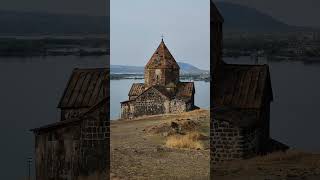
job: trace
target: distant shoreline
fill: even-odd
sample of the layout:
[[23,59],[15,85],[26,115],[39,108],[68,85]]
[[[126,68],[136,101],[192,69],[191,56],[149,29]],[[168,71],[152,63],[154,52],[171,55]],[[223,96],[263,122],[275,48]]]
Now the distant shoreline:
[[54,38],[46,37],[48,38],[30,39],[3,38],[0,38],[0,57],[34,57],[57,56],[66,56],[70,55],[79,56],[97,56],[110,55],[109,40],[105,38],[101,37],[74,38]]
[[[123,80],[127,79],[132,80],[140,80],[144,79],[143,74],[115,74],[111,73],[110,76],[110,80]],[[182,80],[186,80],[201,81],[210,82],[210,75],[208,74],[183,74],[185,75],[180,75],[180,79]]]
[[93,52],[88,52],[84,51],[82,52],[63,52],[39,53],[30,53],[30,54],[22,52],[16,52],[12,53],[0,52],[0,57],[7,58],[25,58],[50,57],[69,56],[73,56],[82,57],[91,56],[95,57],[100,56],[106,56],[111,54],[108,52],[99,51]]

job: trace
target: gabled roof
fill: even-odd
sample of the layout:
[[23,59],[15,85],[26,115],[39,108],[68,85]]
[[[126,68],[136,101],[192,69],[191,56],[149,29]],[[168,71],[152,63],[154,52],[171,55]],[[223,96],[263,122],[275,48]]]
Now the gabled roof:
[[194,83],[192,82],[179,82],[177,86],[177,91],[176,96],[179,97],[191,97],[194,93],[195,92]]
[[213,117],[215,120],[224,121],[228,122],[236,126],[243,128],[253,127],[259,124],[259,120],[258,122],[257,119],[258,115],[256,111],[252,110],[246,110],[226,108],[214,108],[214,113]]
[[156,90],[166,97],[168,98],[172,98],[173,94],[169,92],[166,88],[167,87],[157,85],[156,86],[152,86],[152,88],[156,89]]
[[260,108],[269,101],[272,101],[273,96],[272,91],[269,69],[267,65],[245,65],[225,64],[220,67],[214,76],[213,83],[214,91],[213,93],[215,106],[219,107],[240,108],[245,109]]
[[37,128],[29,130],[35,133],[42,131],[49,131],[49,130],[67,126],[74,125],[81,123],[86,117],[94,112],[99,108],[109,102],[110,102],[110,98],[109,96],[105,98],[104,98],[94,105],[89,109],[81,114],[76,118],[68,119],[63,121],[59,121],[55,123],[50,124]]
[[[152,88],[156,89],[157,91],[168,98],[172,98],[175,97],[182,100],[187,101],[191,98],[195,91],[194,83],[192,82],[179,82],[177,85],[177,89],[175,93],[171,93],[171,92],[167,90],[165,86],[160,86],[158,85],[152,86],[147,89],[145,89],[145,87],[143,83],[134,83],[131,88],[129,94],[129,96],[139,96],[143,94],[145,92]],[[122,102],[120,103],[125,103],[133,101],[135,99],[127,101]]]
[[128,100],[120,102],[120,104],[126,104],[130,102],[132,102],[136,99],[130,99],[132,100]]
[[169,93],[164,86],[160,86],[156,85],[154,86],[152,86],[143,91],[140,95],[135,98],[134,100],[138,98],[144,94],[149,91],[154,90],[163,96],[169,99],[172,97],[172,94]]
[[172,55],[166,46],[163,40],[163,38],[161,42],[161,43],[148,62],[145,67],[145,69],[180,69],[179,65],[177,63]]
[[213,2],[214,1],[210,0],[210,18],[211,22],[219,22],[223,23],[224,22],[224,18],[223,17],[216,6]]
[[137,96],[141,94],[145,89],[144,83],[133,83],[133,84],[129,92],[128,96]]
[[106,96],[108,88],[107,86],[108,72],[107,68],[84,69],[77,69],[76,67],[73,71],[66,88],[61,99],[59,103],[58,108],[86,108],[90,107],[100,101]]

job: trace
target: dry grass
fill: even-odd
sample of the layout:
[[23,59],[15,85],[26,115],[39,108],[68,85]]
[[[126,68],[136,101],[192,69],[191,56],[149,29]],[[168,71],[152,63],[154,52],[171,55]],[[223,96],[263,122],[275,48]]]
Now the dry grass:
[[204,146],[201,140],[203,137],[203,135],[198,132],[191,132],[184,135],[175,135],[168,137],[168,138],[166,142],[166,146],[172,148],[191,149],[204,149]]
[[296,151],[294,151],[290,150],[292,151],[280,152],[276,152],[255,158],[256,161],[261,162],[269,162],[286,161],[295,161],[299,160],[307,154],[302,152]]

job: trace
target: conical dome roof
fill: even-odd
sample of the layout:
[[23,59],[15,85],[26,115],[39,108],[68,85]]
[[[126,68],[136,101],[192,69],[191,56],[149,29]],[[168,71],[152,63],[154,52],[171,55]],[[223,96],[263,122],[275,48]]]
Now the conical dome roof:
[[170,52],[166,46],[163,40],[163,38],[159,46],[152,56],[149,61],[146,65],[145,68],[148,69],[180,69],[179,66]]

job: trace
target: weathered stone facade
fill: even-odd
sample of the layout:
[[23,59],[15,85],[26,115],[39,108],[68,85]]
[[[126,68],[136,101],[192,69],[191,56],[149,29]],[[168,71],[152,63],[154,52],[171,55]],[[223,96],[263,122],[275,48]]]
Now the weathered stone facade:
[[214,162],[228,161],[233,160],[249,158],[257,155],[261,153],[261,146],[260,142],[262,141],[262,130],[254,128],[250,129],[242,128],[226,121],[214,120],[213,124],[214,128],[213,128],[211,133],[212,137],[212,149],[211,154],[214,159]]
[[167,97],[161,94],[154,88],[150,88],[144,93],[140,96],[139,96],[135,99],[134,110],[135,116],[149,115],[158,114],[162,114],[166,113],[166,106],[168,106],[169,100]]
[[[222,30],[223,18],[214,3],[211,0],[211,58],[212,78],[211,87],[213,91],[211,114],[210,128],[211,162],[214,163],[239,159],[251,158],[257,155],[261,155],[276,150],[284,150],[289,147],[275,141],[270,138],[270,104],[273,99],[273,95],[271,83],[271,79],[268,65],[232,64],[225,63],[222,59],[222,39],[223,35]],[[269,148],[271,147],[277,147],[277,149]]]
[[[110,135],[109,130],[109,98],[107,95],[107,86],[102,86],[105,84],[107,71],[104,69],[83,69],[85,70],[76,69],[73,73],[59,105],[61,109],[61,121],[32,130],[35,135],[36,179],[41,180],[76,180],[109,179],[109,139]],[[97,77],[90,83],[85,83],[88,77]],[[91,102],[95,104],[88,104],[82,102]],[[98,98],[92,99],[86,97]]]
[[144,76],[146,87],[150,87],[156,85],[161,85],[165,86],[177,84],[179,81],[179,69],[157,69],[146,68],[145,70],[145,74]]
[[128,119],[146,115],[151,115],[171,113],[179,113],[188,111],[194,109],[194,95],[195,91],[193,82],[180,82],[179,77],[179,72],[180,68],[162,40],[159,46],[145,67],[145,75],[144,73],[145,83],[134,83],[131,88],[129,94],[129,100],[127,101],[121,102],[121,118]]

